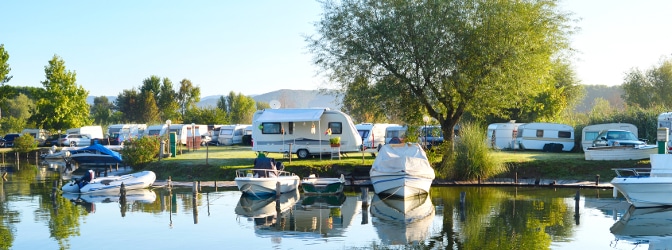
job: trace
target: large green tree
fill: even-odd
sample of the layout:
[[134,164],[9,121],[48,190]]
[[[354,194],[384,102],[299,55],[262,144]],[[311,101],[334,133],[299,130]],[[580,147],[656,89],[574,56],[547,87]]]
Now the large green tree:
[[624,93],[622,97],[627,104],[641,106],[639,107],[646,108],[653,107],[657,105],[667,105],[667,102],[672,99],[672,60],[668,59],[660,62],[659,66],[654,66],[645,72],[645,73],[638,69],[634,69],[628,72],[622,85]]
[[134,88],[130,90],[123,90],[117,97],[115,101],[115,107],[119,113],[124,114],[118,120],[121,122],[130,123],[134,123],[140,121],[142,117],[142,101],[140,93]]
[[[490,114],[514,107],[543,90],[544,84],[552,76],[550,72],[553,62],[568,46],[568,36],[572,31],[569,25],[569,14],[559,12],[556,0],[501,1],[497,0],[455,0],[433,1],[409,0],[346,0],[336,1],[326,0],[323,4],[323,17],[316,25],[318,35],[307,39],[316,64],[321,67],[329,78],[344,87],[362,77],[366,77],[370,84],[397,83],[401,86],[380,89],[386,91],[408,91],[386,95],[396,96],[405,103],[416,103],[400,111],[411,113],[425,113],[438,121],[448,142],[452,144],[453,128],[466,112],[477,114]],[[442,166],[446,166],[453,155],[444,154]]]
[[0,87],[11,80],[12,76],[8,75],[11,70],[11,69],[8,63],[7,63],[9,59],[9,53],[5,50],[4,45],[5,44],[0,44]]
[[177,93],[177,100],[179,107],[179,109],[183,117],[185,116],[187,110],[194,108],[196,108],[196,103],[200,102],[200,96],[201,94],[200,87],[194,86],[192,82],[187,79],[183,79],[180,83],[180,87]]
[[253,98],[246,96],[241,93],[235,94],[232,90],[226,98],[227,112],[229,120],[232,124],[251,124],[254,113],[256,109],[255,106],[255,102]]
[[28,121],[34,111],[35,107],[34,102],[25,95],[21,93],[14,98],[7,100],[6,107],[3,111],[3,115],[0,121],[0,132],[6,133],[13,132],[20,132],[24,128],[28,128]]
[[45,68],[46,81],[41,82],[46,90],[45,96],[40,99],[37,103],[37,112],[32,117],[37,126],[47,129],[65,129],[85,126],[91,124],[89,116],[90,109],[89,105],[86,101],[89,92],[82,87],[76,84],[76,73],[66,70],[64,60],[55,54]]
[[91,115],[93,120],[95,124],[106,125],[113,123],[113,114],[114,104],[105,96],[94,97],[94,102],[91,108]]

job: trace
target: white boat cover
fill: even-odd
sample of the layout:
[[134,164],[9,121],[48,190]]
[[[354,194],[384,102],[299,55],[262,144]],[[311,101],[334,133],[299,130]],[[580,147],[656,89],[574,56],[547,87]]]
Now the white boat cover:
[[429,162],[425,152],[419,144],[415,143],[408,143],[404,144],[388,144],[383,146],[376,157],[372,166],[372,172],[376,171],[380,173],[394,173],[405,172],[407,175],[435,179],[435,173]]
[[321,108],[319,109],[265,109],[261,115],[257,118],[255,122],[292,122],[315,121],[319,121],[325,109]]

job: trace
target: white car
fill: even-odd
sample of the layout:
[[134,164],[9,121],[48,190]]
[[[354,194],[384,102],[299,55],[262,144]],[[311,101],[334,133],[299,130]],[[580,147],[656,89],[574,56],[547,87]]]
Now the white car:
[[82,146],[89,146],[91,143],[91,139],[89,135],[79,134],[67,134],[60,138],[59,145],[69,146],[73,147]]
[[201,135],[201,146],[205,146],[206,145],[212,141],[212,138],[210,136],[206,135]]

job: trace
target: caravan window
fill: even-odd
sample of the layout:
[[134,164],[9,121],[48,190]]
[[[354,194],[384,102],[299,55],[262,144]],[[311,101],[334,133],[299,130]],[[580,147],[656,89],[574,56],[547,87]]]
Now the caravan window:
[[234,136],[242,136],[244,131],[244,129],[240,128],[242,129],[236,129],[234,133]]
[[558,138],[571,138],[571,132],[567,131],[559,131],[558,134]]
[[589,131],[591,132],[586,132],[583,140],[586,141],[595,141],[593,140],[597,139],[598,132],[594,131]]
[[262,123],[262,134],[280,134],[281,132],[281,123],[270,122],[268,123]]
[[343,128],[342,122],[329,122],[328,124],[328,128],[330,128],[333,135],[334,134],[342,134],[342,126]]
[[543,137],[544,135],[544,131],[542,130],[537,130],[536,133],[536,137]]

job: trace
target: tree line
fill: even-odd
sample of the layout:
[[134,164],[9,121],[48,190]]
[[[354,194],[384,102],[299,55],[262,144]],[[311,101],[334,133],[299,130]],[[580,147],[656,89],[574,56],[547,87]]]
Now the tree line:
[[174,124],[183,123],[210,124],[224,124],[251,123],[254,110],[268,108],[268,103],[256,102],[250,97],[232,91],[226,96],[220,97],[216,107],[206,107],[202,108],[195,106],[200,100],[201,89],[188,79],[184,79],[179,82],[179,88],[175,89],[171,80],[154,75],[144,79],[138,88],[125,89],[120,92],[114,102],[110,102],[106,96],[95,97],[92,106],[87,103],[89,92],[76,82],[76,74],[66,68],[64,59],[55,54],[45,67],[45,80],[41,82],[43,87],[31,87],[13,86],[8,84],[11,79],[9,61],[9,52],[5,50],[4,44],[0,44],[0,134],[19,132],[25,128],[41,128],[52,132],[95,124],[105,126],[110,124],[127,123],[161,124],[170,119]]

